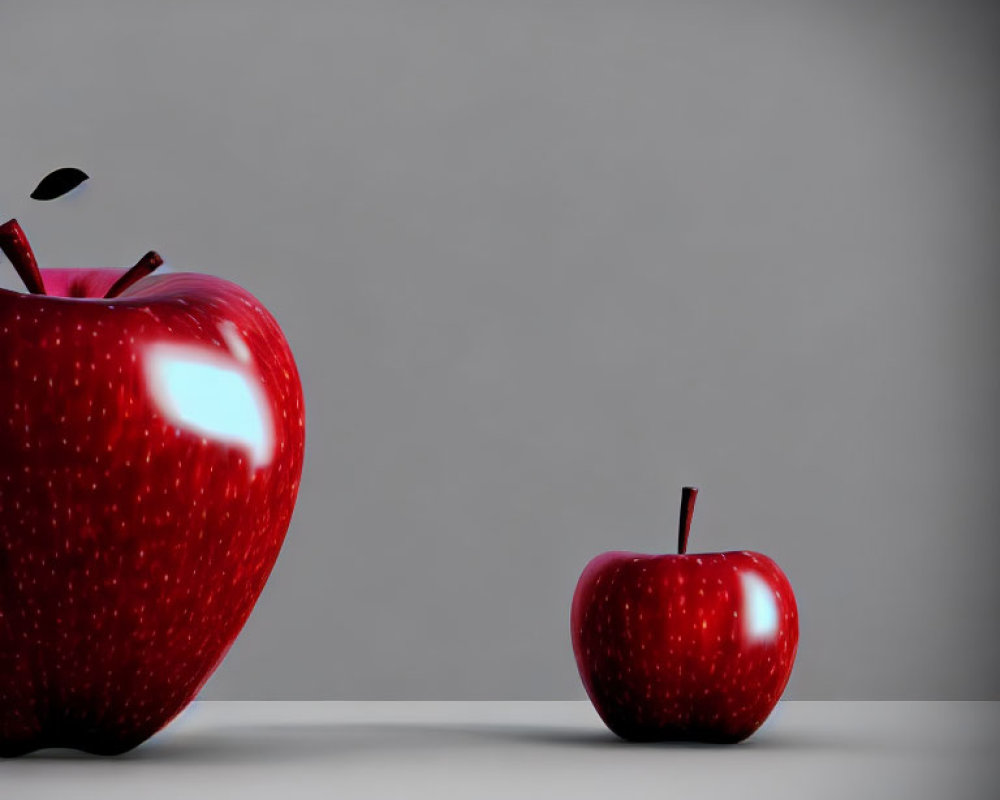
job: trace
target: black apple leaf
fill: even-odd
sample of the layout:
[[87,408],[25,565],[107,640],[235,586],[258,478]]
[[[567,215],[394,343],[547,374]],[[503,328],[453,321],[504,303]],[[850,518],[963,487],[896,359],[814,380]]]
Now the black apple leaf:
[[51,200],[59,197],[71,191],[89,178],[87,174],[75,167],[62,167],[45,176],[31,194],[31,198],[37,200]]

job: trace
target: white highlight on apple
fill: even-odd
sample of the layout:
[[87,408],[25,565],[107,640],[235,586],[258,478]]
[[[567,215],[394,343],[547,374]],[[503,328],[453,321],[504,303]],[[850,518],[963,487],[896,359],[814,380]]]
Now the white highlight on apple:
[[740,575],[743,595],[743,616],[748,636],[755,639],[774,638],[778,628],[778,612],[776,600],[773,591],[761,577],[753,572],[745,572]]
[[[223,329],[223,336],[235,358],[209,347],[168,343],[155,343],[147,346],[144,355],[145,374],[150,393],[162,412],[174,424],[219,441],[243,447],[249,454],[252,468],[270,463],[274,448],[274,435],[271,415],[260,385],[259,377],[249,364],[250,356],[248,349],[234,326]],[[234,338],[238,339],[239,347],[234,346]]]
[[243,364],[249,365],[252,359],[250,351],[245,341],[241,335],[236,325],[231,320],[226,320],[219,325],[220,331],[223,338],[236,360]]

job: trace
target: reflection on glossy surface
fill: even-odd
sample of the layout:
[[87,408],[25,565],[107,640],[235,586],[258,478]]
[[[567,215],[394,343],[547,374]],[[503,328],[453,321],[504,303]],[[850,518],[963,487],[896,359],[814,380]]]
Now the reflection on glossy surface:
[[775,597],[772,590],[760,576],[753,572],[744,572],[741,576],[741,581],[743,593],[743,616],[748,636],[752,638],[773,638],[777,631],[778,623],[778,611]]
[[251,354],[246,343],[240,334],[236,324],[229,320],[225,320],[219,326],[220,331],[223,338],[236,360],[243,364],[249,365],[251,361]]
[[[145,373],[151,395],[162,413],[174,424],[202,436],[244,447],[249,453],[253,467],[263,466],[271,460],[274,444],[272,419],[260,387],[260,379],[249,362],[249,352],[234,327],[222,332],[236,359],[211,347],[159,343],[149,345],[144,354]],[[240,347],[234,347],[234,340],[238,340]]]

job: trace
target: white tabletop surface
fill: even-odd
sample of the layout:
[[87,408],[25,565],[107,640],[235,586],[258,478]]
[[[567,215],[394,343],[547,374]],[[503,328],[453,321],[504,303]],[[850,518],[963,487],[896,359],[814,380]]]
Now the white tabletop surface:
[[762,729],[744,743],[728,746],[627,744],[610,735],[587,702],[197,702],[163,732],[133,752],[117,758],[98,758],[68,751],[47,751],[0,762],[0,799],[7,800],[46,798],[155,800],[159,798],[498,798],[733,798],[1000,798],[1000,702],[782,702]]

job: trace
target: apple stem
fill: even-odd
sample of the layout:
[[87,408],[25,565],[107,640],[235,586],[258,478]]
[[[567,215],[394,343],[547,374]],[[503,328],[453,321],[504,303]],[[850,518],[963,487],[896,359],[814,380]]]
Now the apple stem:
[[682,555],[686,553],[688,544],[691,523],[696,499],[698,493],[698,489],[693,487],[683,487],[680,511],[678,542],[678,554]]
[[11,219],[0,225],[0,247],[9,260],[31,294],[45,295],[46,291],[38,267],[36,259],[26,235],[16,219]]
[[117,297],[126,289],[142,278],[150,274],[163,264],[163,258],[154,251],[149,251],[132,267],[117,280],[108,290],[104,297],[105,299]]

